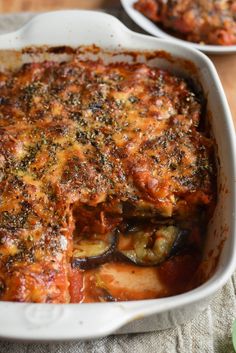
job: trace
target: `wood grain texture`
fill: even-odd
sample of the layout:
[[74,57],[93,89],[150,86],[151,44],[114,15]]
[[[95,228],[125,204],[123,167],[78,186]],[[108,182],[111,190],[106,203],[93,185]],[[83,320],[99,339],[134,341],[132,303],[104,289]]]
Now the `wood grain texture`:
[[45,11],[61,9],[70,8],[75,8],[92,9],[97,8],[102,6],[103,0],[0,0],[0,12],[2,13],[30,11],[34,12],[35,11]]
[[212,60],[215,65],[219,75],[224,88],[231,110],[234,121],[234,123],[236,128],[236,54],[231,54],[233,55],[215,56],[210,56],[211,61]]

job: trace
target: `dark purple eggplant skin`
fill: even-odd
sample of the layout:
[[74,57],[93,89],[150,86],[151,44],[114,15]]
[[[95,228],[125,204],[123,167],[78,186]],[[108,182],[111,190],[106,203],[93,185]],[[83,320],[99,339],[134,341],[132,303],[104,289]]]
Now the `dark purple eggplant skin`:
[[151,262],[134,261],[128,257],[122,252],[117,250],[117,246],[119,237],[119,231],[114,231],[111,237],[111,244],[109,248],[103,254],[95,256],[81,258],[73,257],[71,263],[72,268],[79,268],[83,270],[87,270],[95,268],[107,262],[114,261],[133,263],[134,264],[141,267],[148,267],[159,266],[172,257],[176,256],[182,251],[185,246],[187,242],[188,234],[189,236],[190,231],[182,228],[179,232],[169,253],[163,261],[155,263],[156,262],[150,263]]
[[181,229],[177,235],[173,245],[172,244],[172,248],[169,253],[163,261],[155,263],[155,262],[149,263],[151,262],[135,261],[134,261],[128,257],[122,252],[121,251],[117,251],[115,255],[115,260],[118,261],[123,261],[134,264],[141,267],[148,267],[159,266],[169,259],[177,255],[182,252],[187,242],[188,234],[189,236],[190,231],[185,229]]
[[178,232],[180,233],[178,233],[171,250],[168,256],[169,258],[174,256],[178,254],[183,248],[186,245],[187,241],[190,231],[186,229],[183,229]]
[[83,258],[73,257],[71,263],[72,268],[79,268],[83,270],[87,270],[92,269],[96,267],[112,260],[113,260],[114,253],[115,253],[118,241],[118,231],[114,231],[111,237],[111,241],[110,246],[104,253],[96,256],[86,257]]

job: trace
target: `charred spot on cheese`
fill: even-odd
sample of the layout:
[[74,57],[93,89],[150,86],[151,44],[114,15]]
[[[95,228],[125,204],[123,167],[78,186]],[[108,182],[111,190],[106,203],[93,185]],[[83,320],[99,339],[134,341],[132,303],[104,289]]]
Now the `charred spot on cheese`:
[[[213,142],[201,120],[205,117],[204,100],[200,99],[201,93],[196,90],[190,81],[164,70],[143,64],[130,64],[121,62],[106,64],[102,61],[81,61],[75,51],[70,61],[60,63],[49,61],[26,64],[17,71],[0,75],[0,146],[0,299],[5,300],[64,303],[84,295],[84,301],[109,301],[151,298],[176,293],[170,288],[163,288],[159,280],[159,270],[164,278],[162,265],[189,252],[190,247],[198,252],[202,245],[210,212],[214,207],[216,196],[214,154]],[[137,280],[137,285],[128,286],[129,279]],[[148,286],[140,291],[138,283]],[[80,279],[80,283],[68,283],[74,279]],[[152,282],[148,283],[145,273]],[[130,293],[135,287],[135,294]]]
[[3,280],[1,278],[0,283],[0,292],[2,293],[4,291],[5,287]]
[[7,211],[2,212],[0,220],[0,227],[6,229],[12,229],[23,228],[26,224],[28,217],[31,211],[32,213],[31,205],[26,201],[20,201],[19,204],[20,209],[19,212],[15,213],[11,213]]

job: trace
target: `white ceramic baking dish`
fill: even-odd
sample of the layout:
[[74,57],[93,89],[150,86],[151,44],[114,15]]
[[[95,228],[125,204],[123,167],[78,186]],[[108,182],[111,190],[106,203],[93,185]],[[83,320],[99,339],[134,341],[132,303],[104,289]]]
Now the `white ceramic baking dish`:
[[[83,11],[64,11],[43,14],[36,17],[19,31],[0,36],[0,65],[2,69],[19,65],[24,57],[14,51],[30,46],[59,46],[64,45],[76,47],[80,45],[88,45],[95,44],[111,51],[133,50],[164,51],[170,54],[171,58],[165,55],[151,63],[170,69],[199,80],[208,99],[208,109],[211,119],[212,132],[216,140],[219,163],[218,170],[218,185],[219,193],[217,207],[209,228],[204,258],[201,269],[202,273],[208,278],[204,284],[189,292],[171,297],[152,300],[111,303],[83,304],[64,304],[66,305],[0,302],[0,338],[43,341],[81,339],[89,339],[103,336],[116,332],[136,332],[163,329],[182,323],[190,319],[199,312],[205,309],[214,293],[225,284],[232,274],[236,265],[235,210],[236,150],[234,136],[234,129],[228,105],[219,79],[213,64],[204,54],[185,46],[132,32],[114,17],[102,13]],[[221,254],[215,270],[216,259],[221,250]],[[189,60],[194,64],[195,68],[187,62],[184,60]],[[27,59],[33,60],[34,55]]]

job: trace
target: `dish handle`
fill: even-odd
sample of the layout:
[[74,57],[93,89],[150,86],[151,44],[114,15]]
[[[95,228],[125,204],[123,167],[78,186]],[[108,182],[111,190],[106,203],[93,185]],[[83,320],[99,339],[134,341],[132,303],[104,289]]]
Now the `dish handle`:
[[[0,49],[16,49],[18,50],[28,46],[40,46],[44,45],[57,46],[67,45],[68,46],[78,46],[80,43],[84,45],[92,45],[96,40],[96,45],[100,45],[111,48],[111,37],[112,39],[112,47],[117,48],[120,44],[125,45],[127,41],[127,34],[132,33],[129,29],[124,26],[120,21],[111,15],[96,11],[76,10],[65,10],[45,13],[35,16],[19,30],[11,33],[0,35]],[[89,17],[91,21],[87,21]],[[96,38],[93,34],[96,33]]]

